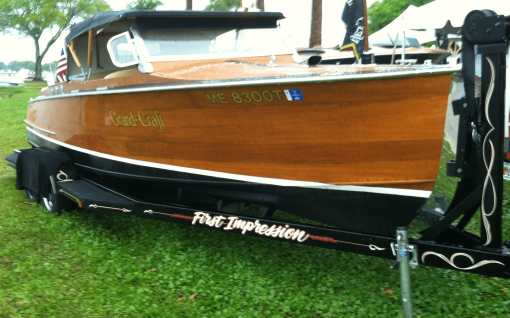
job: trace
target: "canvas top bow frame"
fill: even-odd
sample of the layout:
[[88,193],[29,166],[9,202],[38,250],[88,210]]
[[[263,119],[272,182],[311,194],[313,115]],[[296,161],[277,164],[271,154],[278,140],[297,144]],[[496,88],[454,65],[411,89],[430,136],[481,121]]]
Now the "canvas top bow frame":
[[[420,239],[409,239],[405,249],[412,252],[410,259],[411,267],[421,264],[473,273],[506,278],[510,277],[510,251],[503,245],[502,224],[503,167],[503,150],[505,122],[504,115],[505,73],[510,19],[490,11],[474,11],[467,15],[463,29],[463,74],[466,96],[452,104],[459,121],[456,158],[447,167],[448,176],[460,178],[454,198],[449,206],[426,230],[422,231]],[[51,211],[58,211],[65,206],[58,196],[62,195],[86,209],[127,214],[247,235],[263,237],[391,259],[408,255],[402,248],[402,243],[396,237],[341,230],[331,227],[291,222],[273,217],[277,201],[267,195],[257,194],[245,194],[246,202],[262,205],[262,210],[254,213],[238,213],[243,208],[225,200],[189,205],[185,197],[190,195],[186,183],[194,180],[182,180],[176,189],[174,202],[158,200],[156,192],[151,199],[137,197],[123,191],[126,182],[110,173],[110,180],[94,179],[89,172],[78,165],[73,166],[63,158],[64,165],[58,166],[52,158],[52,166],[58,172],[50,176],[49,196],[44,196],[46,207]],[[38,150],[29,149],[16,152],[7,158],[7,163],[17,168],[19,177],[24,169],[20,154],[41,158],[41,154],[50,156],[55,150]],[[465,232],[466,226],[480,208],[481,212],[481,236]],[[481,61],[481,94],[476,93],[475,66],[477,60]],[[218,197],[238,196],[233,189],[230,193],[222,192]],[[422,208],[418,214],[425,217],[435,214]],[[195,185],[193,189],[200,190],[200,185]],[[215,195],[209,190],[208,196]],[[144,185],[140,180],[139,187]]]

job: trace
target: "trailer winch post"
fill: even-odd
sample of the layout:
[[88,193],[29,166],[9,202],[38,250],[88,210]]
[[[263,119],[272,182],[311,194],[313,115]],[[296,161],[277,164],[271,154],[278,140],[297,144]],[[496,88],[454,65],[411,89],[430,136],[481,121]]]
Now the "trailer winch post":
[[[412,298],[411,289],[410,273],[409,269],[417,266],[418,262],[417,255],[417,246],[408,244],[408,228],[404,226],[405,227],[398,227],[396,231],[397,243],[391,243],[393,253],[398,258],[395,262],[391,264],[390,269],[394,269],[398,266],[400,270],[401,290],[402,303],[405,317],[408,318],[412,318],[413,316]],[[413,255],[412,259],[409,258],[409,252]]]

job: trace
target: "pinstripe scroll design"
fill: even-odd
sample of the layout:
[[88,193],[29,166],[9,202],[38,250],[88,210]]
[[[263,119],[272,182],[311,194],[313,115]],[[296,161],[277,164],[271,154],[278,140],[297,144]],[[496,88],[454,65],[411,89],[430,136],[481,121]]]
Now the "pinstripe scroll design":
[[[485,101],[485,112],[487,120],[491,128],[484,139],[482,150],[484,164],[487,170],[487,174],[484,182],[482,196],[482,201],[481,205],[483,222],[487,237],[486,241],[483,245],[485,246],[491,243],[492,239],[491,225],[487,217],[491,216],[495,212],[497,199],[495,185],[491,175],[495,158],[495,150],[493,142],[489,139],[489,145],[487,145],[488,136],[495,131],[495,129],[489,117],[489,104],[493,93],[495,82],[494,84],[495,77],[493,61],[488,57],[486,57],[491,69],[491,77]],[[486,211],[485,204],[486,193],[489,183],[492,188],[493,198],[493,206],[490,212]],[[486,156],[486,152],[485,150],[487,146],[489,146],[491,155],[489,164]]]
[[[453,267],[460,270],[469,270],[473,269],[489,264],[497,264],[505,266],[503,263],[495,260],[484,260],[479,262],[475,264],[473,257],[465,253],[454,253],[449,259],[445,256],[436,252],[428,251],[422,254],[422,263],[425,264],[425,257],[429,255],[434,255],[442,259]],[[470,260],[473,265],[468,267],[462,268],[454,264],[455,260],[457,256],[462,256],[466,257]]]

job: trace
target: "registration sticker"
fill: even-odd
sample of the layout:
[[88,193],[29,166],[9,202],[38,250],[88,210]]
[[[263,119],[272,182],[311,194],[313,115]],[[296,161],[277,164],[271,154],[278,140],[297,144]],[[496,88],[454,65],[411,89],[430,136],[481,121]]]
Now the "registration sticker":
[[404,248],[400,248],[399,251],[399,256],[403,257],[406,256],[408,251],[406,251],[408,250]]
[[288,100],[288,101],[303,100],[303,96],[300,90],[298,89],[294,89],[296,90],[284,90],[284,92]]

